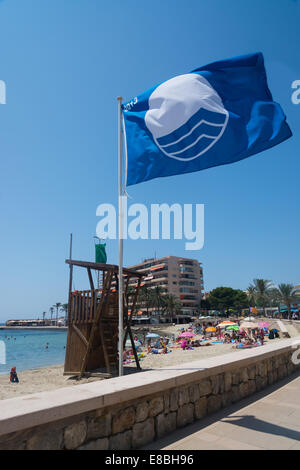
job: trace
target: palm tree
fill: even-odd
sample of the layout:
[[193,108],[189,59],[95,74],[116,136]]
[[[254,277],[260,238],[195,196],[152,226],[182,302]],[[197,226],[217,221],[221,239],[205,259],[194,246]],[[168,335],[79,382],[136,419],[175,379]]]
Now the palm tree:
[[146,308],[147,314],[148,317],[148,313],[150,306],[151,308],[152,295],[152,291],[148,286],[144,285],[145,286],[142,286],[140,290],[138,299],[138,303],[141,308]]
[[62,304],[59,302],[58,302],[52,306],[55,308],[56,308],[56,327],[58,323],[58,311]]
[[293,303],[297,303],[299,301],[300,295],[297,289],[295,289],[293,285],[289,284],[282,283],[278,285],[278,295],[281,301],[287,306],[288,310],[288,319],[290,319],[291,307]]
[[277,307],[279,313],[280,311],[281,301],[281,297],[279,293],[278,288],[271,288],[268,295],[269,295],[269,298],[270,306],[275,307]]
[[255,307],[256,299],[256,291],[255,287],[256,286],[250,285],[249,286],[247,289],[247,298],[248,296],[249,307]]
[[52,324],[52,319],[54,311],[54,307],[50,307],[49,312],[50,310],[51,318],[51,326]]
[[268,280],[262,279],[254,279],[253,281],[253,285],[250,285],[251,289],[254,288],[254,291],[256,295],[256,299],[259,304],[263,307],[264,314],[265,316],[265,309],[268,302],[270,289],[272,288],[272,282]]
[[160,313],[161,310],[164,305],[163,294],[163,289],[159,286],[155,286],[155,287],[151,289],[151,296],[150,303],[151,307],[153,307]]
[[60,311],[62,311],[65,315],[65,325],[67,322],[66,323],[67,318],[68,308],[68,303],[64,304],[63,303],[60,309]]
[[43,321],[44,323],[45,320],[46,312],[44,312],[42,313]]
[[181,309],[181,304],[179,298],[172,294],[168,294],[163,297],[163,298],[165,306],[165,310],[167,313],[171,318],[171,322],[173,323],[173,318],[174,314],[176,314],[180,313]]

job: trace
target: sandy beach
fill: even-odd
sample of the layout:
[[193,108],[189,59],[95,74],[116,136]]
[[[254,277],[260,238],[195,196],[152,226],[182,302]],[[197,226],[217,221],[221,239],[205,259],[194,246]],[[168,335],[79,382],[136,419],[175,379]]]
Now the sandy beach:
[[[18,372],[19,384],[13,384],[9,382],[9,374],[0,375],[0,398],[1,400],[18,396],[25,395],[48,390],[52,390],[63,387],[72,386],[94,381],[102,380],[94,377],[84,378],[78,381],[74,378],[63,376],[63,365],[59,365],[37,369]],[[225,354],[233,351],[231,345],[219,344],[214,344],[211,346],[205,346],[191,350],[183,351],[179,349],[175,349],[170,353],[166,355],[155,355],[151,354],[141,360],[141,366],[143,370],[155,369],[180,364],[187,363],[214,356]],[[124,371],[132,374],[135,370],[135,363],[129,364],[124,367]]]
[[[96,377],[84,378],[80,380],[76,380],[76,378],[72,377],[63,376],[63,365],[58,365],[39,369],[22,371],[18,372],[19,384],[10,384],[8,374],[0,375],[0,400],[34,393],[49,390],[70,386],[79,385],[84,383],[102,380]],[[213,343],[209,346],[203,346],[190,350],[172,349],[171,353],[160,355],[149,354],[141,360],[142,371],[177,365],[178,364],[190,363],[198,360],[230,353],[234,351],[231,344]],[[151,331],[161,334],[174,335],[178,335],[180,328],[187,326],[185,325],[169,325],[163,326],[161,325],[156,327],[151,327]],[[124,373],[135,373],[135,362],[124,366]],[[238,349],[235,354],[239,354]],[[279,339],[272,341],[281,341]],[[135,330],[142,330],[138,328]]]

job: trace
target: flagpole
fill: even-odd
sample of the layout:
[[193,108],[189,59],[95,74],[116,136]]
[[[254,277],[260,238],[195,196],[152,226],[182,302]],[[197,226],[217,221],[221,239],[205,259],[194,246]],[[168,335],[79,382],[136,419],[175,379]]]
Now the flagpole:
[[[68,309],[67,326],[69,326],[70,322],[71,303],[72,293],[73,274],[73,266],[71,263],[69,267],[70,269],[69,280],[69,284],[68,303]],[[70,248],[69,259],[72,260],[72,232],[70,235]]]
[[122,170],[122,102],[122,97],[118,97],[118,165],[118,205],[119,235],[119,287],[118,285],[119,293],[118,301],[119,305],[119,343],[118,347],[119,357],[119,376],[123,376],[123,214],[122,199],[123,193]]

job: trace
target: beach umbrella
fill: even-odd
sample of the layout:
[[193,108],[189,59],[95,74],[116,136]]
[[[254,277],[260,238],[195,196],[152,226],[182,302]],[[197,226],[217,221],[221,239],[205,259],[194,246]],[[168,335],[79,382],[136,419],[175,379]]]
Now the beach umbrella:
[[218,327],[226,327],[236,325],[236,323],[229,321],[223,321],[225,322],[221,322],[219,325],[218,323]]
[[243,329],[252,329],[259,328],[259,325],[257,323],[244,321],[245,322],[241,323],[240,328]]
[[271,324],[267,322],[260,322],[259,325],[260,327],[265,328],[269,326]]
[[232,326],[240,326],[236,323],[232,322],[231,324],[226,324],[225,327],[227,329]]
[[232,330],[237,331],[239,330],[239,326],[237,325],[231,325],[227,327],[226,330]]
[[208,327],[208,329],[207,327],[205,331],[208,332],[215,332],[216,330],[216,328],[214,327]]
[[160,336],[160,335],[153,333],[148,333],[146,336],[146,338],[159,338]]
[[179,337],[192,337],[196,336],[194,333],[190,332],[184,332],[180,334]]

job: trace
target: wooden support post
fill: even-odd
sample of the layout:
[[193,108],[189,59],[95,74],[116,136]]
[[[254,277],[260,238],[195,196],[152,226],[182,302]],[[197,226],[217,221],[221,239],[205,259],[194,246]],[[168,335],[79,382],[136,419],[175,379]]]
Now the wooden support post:
[[106,366],[107,372],[109,373],[111,372],[109,359],[106,348],[105,340],[103,332],[103,327],[100,322],[100,328],[99,328],[101,340],[103,352],[104,354],[104,358]]
[[126,330],[124,338],[124,342],[123,344],[125,348],[125,346],[126,341],[128,334],[129,334],[133,350],[136,363],[138,369],[141,369],[136,351],[136,349],[132,335],[131,329],[131,325],[132,317],[134,313],[139,292],[140,288],[141,280],[141,278],[139,278],[138,283],[138,285],[135,291],[134,299],[132,305],[129,320],[127,315],[126,321],[127,325],[126,326]]
[[82,341],[86,347],[88,346],[88,342],[87,340],[81,331],[77,328],[75,324],[72,325],[73,329]]
[[79,377],[81,378],[85,370],[88,358],[89,355],[92,348],[93,343],[95,334],[98,328],[99,322],[102,312],[104,301],[105,301],[108,294],[111,286],[112,273],[110,270],[105,277],[105,285],[103,286],[101,298],[98,306],[97,307],[96,312],[93,323],[87,348],[86,353],[83,360]]
[[87,269],[89,279],[90,285],[92,292],[94,289],[94,285],[92,276],[91,271],[91,270],[88,266]]

